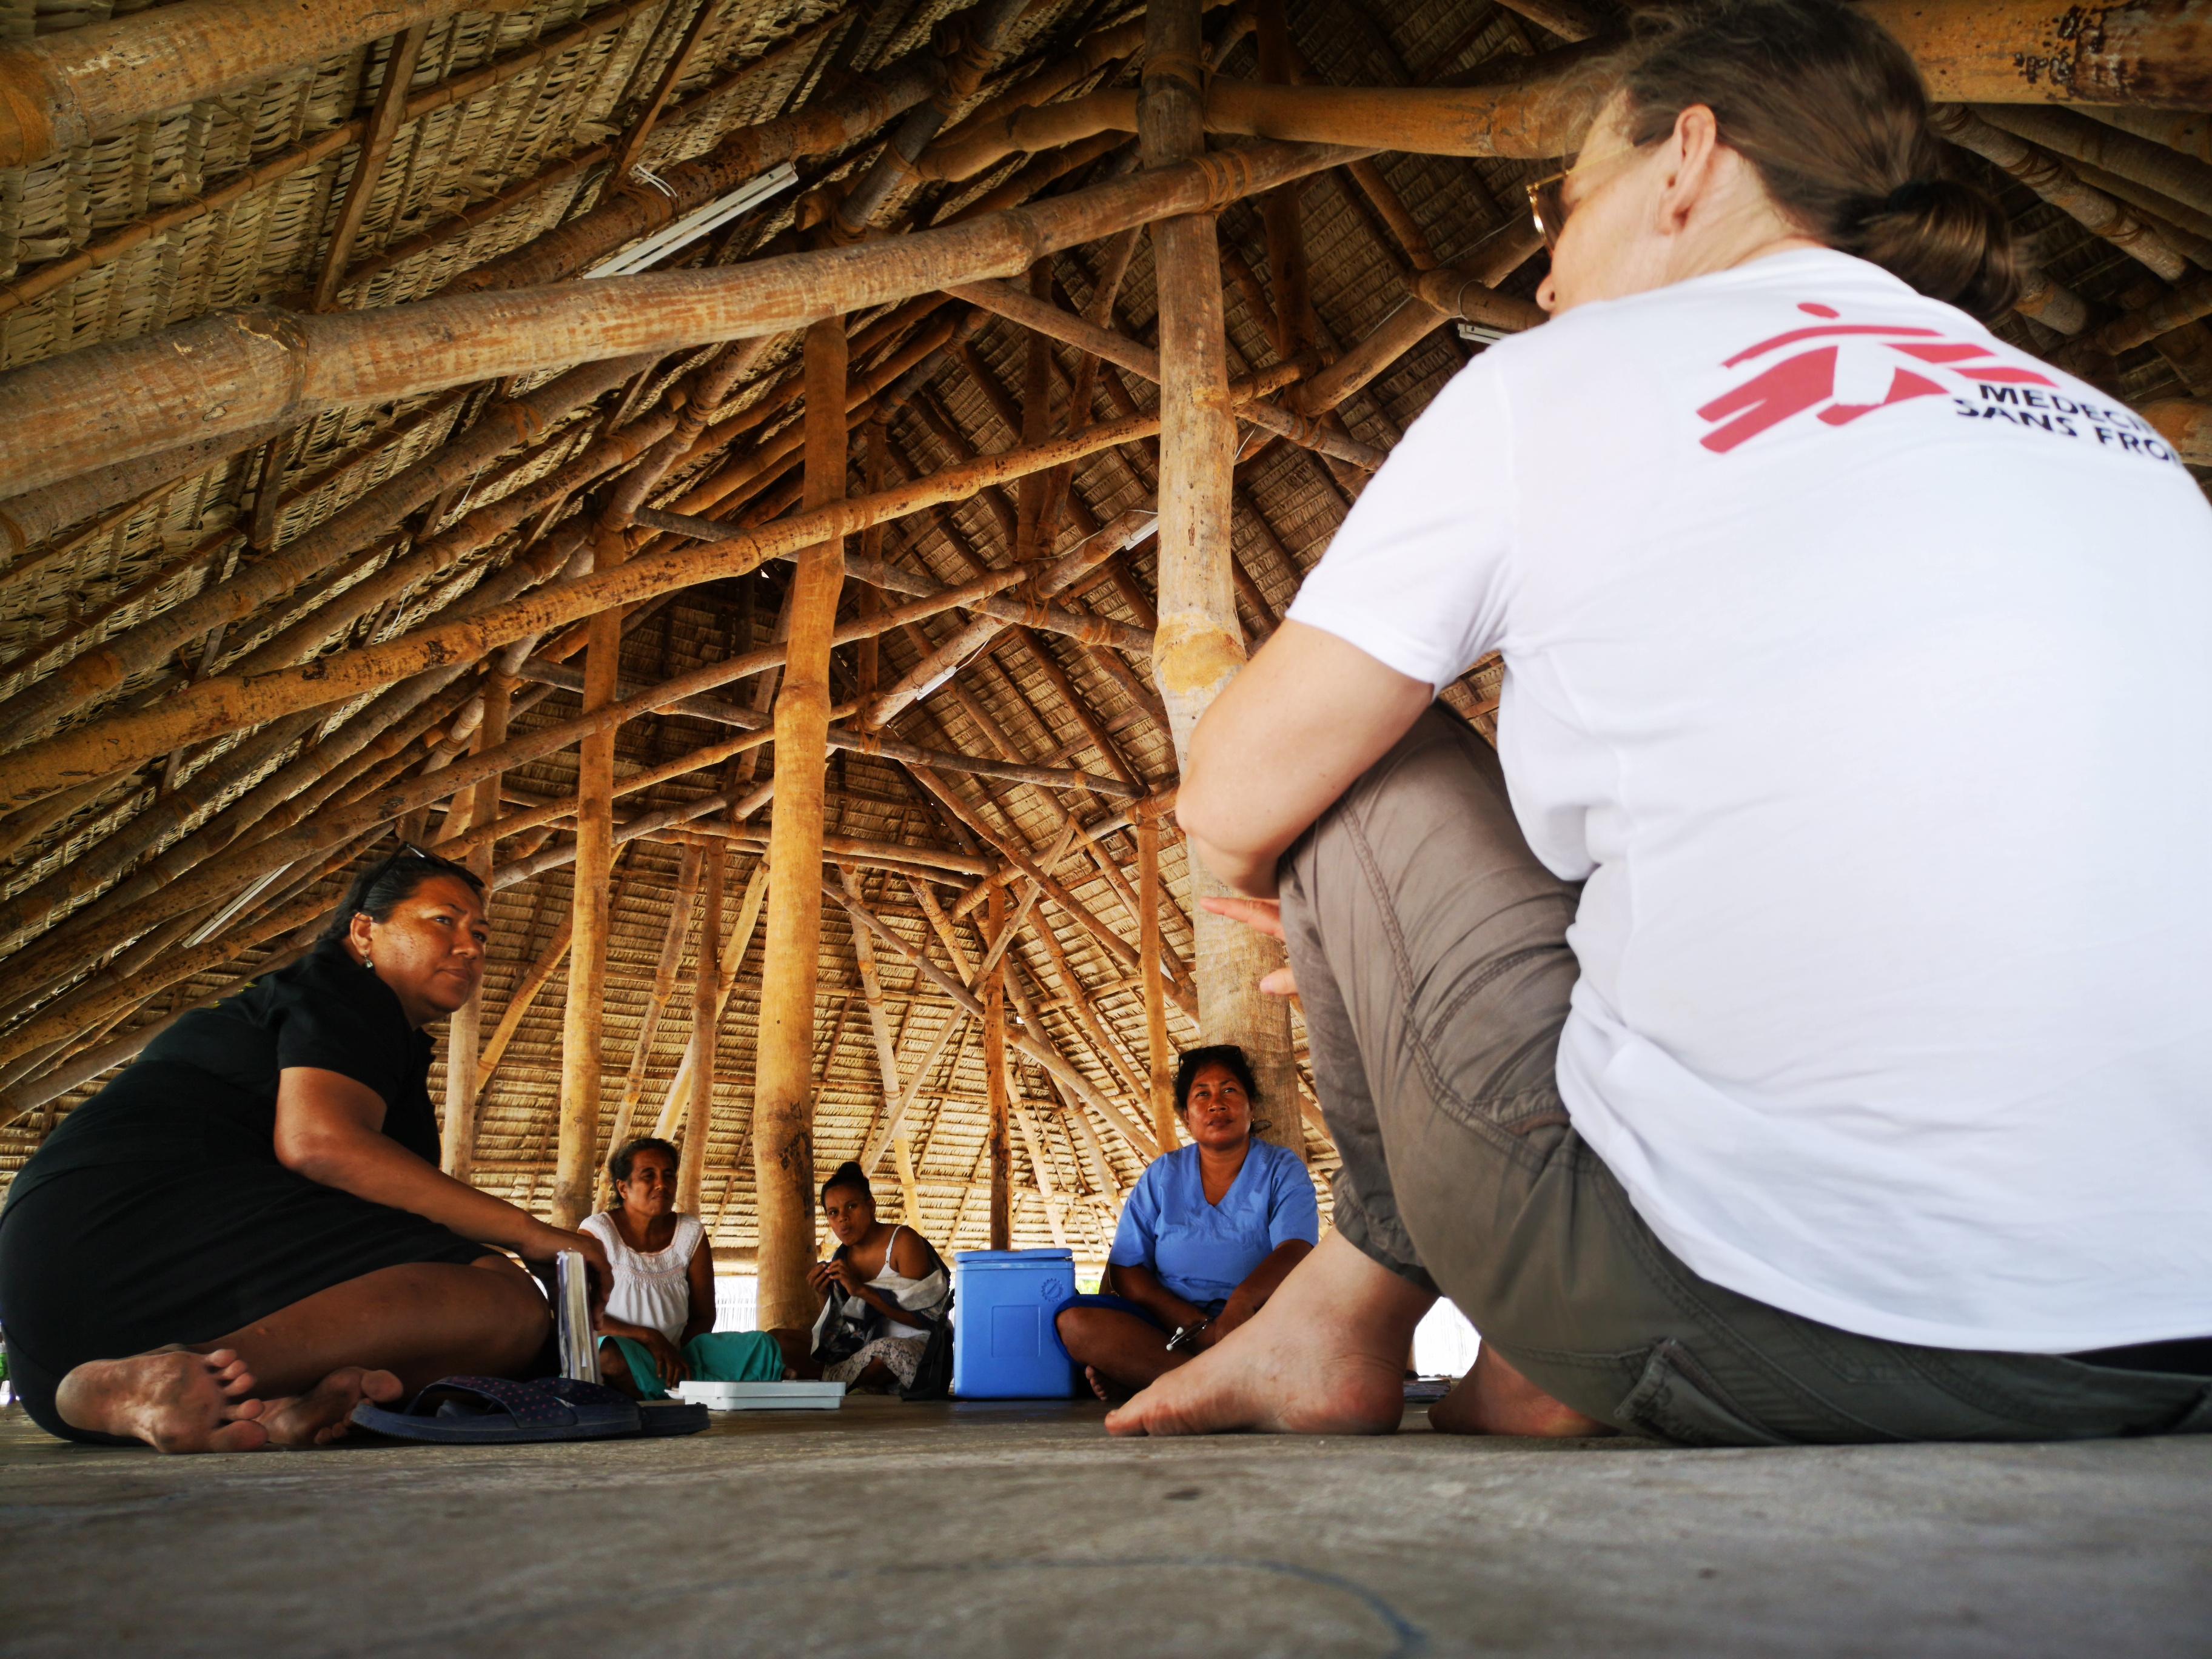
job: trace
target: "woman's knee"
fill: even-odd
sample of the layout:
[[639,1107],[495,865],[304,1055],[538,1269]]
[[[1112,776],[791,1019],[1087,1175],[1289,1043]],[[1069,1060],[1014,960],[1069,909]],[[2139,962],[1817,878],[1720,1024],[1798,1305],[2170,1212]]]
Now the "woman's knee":
[[1062,1345],[1073,1358],[1082,1362],[1095,1349],[1095,1340],[1100,1319],[1095,1310],[1069,1307],[1062,1309],[1055,1317],[1055,1328]]
[[532,1357],[544,1343],[551,1328],[551,1308],[532,1275],[507,1257],[495,1255],[480,1258],[471,1265],[486,1272],[489,1322],[505,1346],[520,1350],[520,1362]]

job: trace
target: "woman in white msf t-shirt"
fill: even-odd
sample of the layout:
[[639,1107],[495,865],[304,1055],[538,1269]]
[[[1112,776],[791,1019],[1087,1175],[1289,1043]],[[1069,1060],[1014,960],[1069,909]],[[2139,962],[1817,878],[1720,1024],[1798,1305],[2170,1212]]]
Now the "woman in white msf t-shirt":
[[[2073,1437],[2212,1427],[2212,508],[2157,434],[2110,397],[2002,343],[1974,319],[2008,304],[2014,283],[2003,219],[1943,169],[1911,60],[1876,25],[1837,0],[1720,0],[1639,36],[1571,173],[1531,192],[1553,257],[1544,326],[1490,349],[1444,390],[1373,481],[1275,635],[1198,727],[1178,809],[1200,857],[1249,899],[1212,903],[1287,940],[1323,1105],[1345,1159],[1332,1233],[1248,1326],[1109,1418],[1116,1432],[1392,1427],[1407,1336],[1436,1293],[1451,1296],[1484,1335],[1482,1358],[1431,1424],[1516,1433],[1644,1432],[1692,1443]],[[1506,663],[1496,751],[1431,703],[1438,689],[1493,649]]]

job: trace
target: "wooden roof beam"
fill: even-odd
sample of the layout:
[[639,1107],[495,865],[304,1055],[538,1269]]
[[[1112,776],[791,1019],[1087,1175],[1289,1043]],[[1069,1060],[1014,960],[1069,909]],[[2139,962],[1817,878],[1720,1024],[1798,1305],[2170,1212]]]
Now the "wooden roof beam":
[[386,35],[442,20],[465,9],[513,13],[532,0],[182,0],[179,3],[0,49],[0,167],[27,167],[129,122],[266,81],[291,69],[351,51]]
[[822,318],[1024,269],[1044,253],[1170,214],[1207,210],[1346,159],[1329,147],[1249,145],[959,222],[847,247],[796,253],[726,267],[644,274],[510,293],[459,294],[359,313],[279,318],[262,312],[225,313],[25,366],[0,375],[0,426],[12,439],[0,462],[0,491],[7,495],[218,431],[297,420],[334,404],[366,402],[604,357],[665,352],[720,340],[787,331]]

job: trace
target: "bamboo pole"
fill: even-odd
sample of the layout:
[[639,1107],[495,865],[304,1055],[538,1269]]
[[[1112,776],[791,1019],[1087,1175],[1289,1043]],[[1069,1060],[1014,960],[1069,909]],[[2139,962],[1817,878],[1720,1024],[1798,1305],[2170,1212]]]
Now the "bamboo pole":
[[1135,831],[1139,850],[1142,992],[1146,1020],[1148,1088],[1146,1094],[1157,1135],[1163,1147],[1177,1146],[1160,953],[1160,917],[1159,827],[1156,819],[1139,820]]
[[404,515],[434,501],[507,453],[544,436],[559,418],[618,385],[641,364],[629,359],[586,364],[522,397],[493,404],[468,431],[398,471],[274,555],[243,564],[232,576],[79,655],[64,667],[0,703],[0,721],[19,743],[48,729],[96,696],[161,663],[179,647],[218,626],[246,621],[344,556],[388,533]]
[[[662,943],[640,1027],[633,1043],[631,1055],[609,1142],[611,1150],[629,1139],[659,1024],[674,989],[691,922],[694,901],[699,891],[707,851],[696,843],[687,845],[679,860],[678,878],[664,925]],[[611,1186],[604,1170],[599,1179],[600,1206],[604,1208]]]
[[2212,465],[2212,403],[2193,398],[2156,400],[2143,406],[2140,411],[2185,462],[2199,466]]
[[[1147,1160],[1160,1151],[1151,1132],[1088,1082],[1048,1042],[1040,1024],[1007,1033],[1011,1044],[1032,1058],[1110,1124]],[[825,881],[822,888],[857,921],[942,989],[979,1025],[984,1018],[984,1006],[963,981],[940,968],[867,909]],[[966,971],[964,955],[954,942],[950,924],[926,886],[915,882],[913,888],[933,924],[943,927],[954,965]]]
[[[1228,399],[1221,276],[1212,216],[1188,215],[1157,221],[1151,228],[1156,259],[1163,416],[1159,437],[1159,620],[1153,657],[1154,675],[1170,716],[1180,769],[1199,718],[1243,665],[1246,651],[1236,611],[1231,533],[1237,428]],[[1287,1006],[1259,993],[1256,981],[1283,963],[1279,944],[1198,908],[1201,895],[1228,890],[1193,862],[1190,874],[1199,1021],[1205,1040],[1242,1046],[1259,1082],[1255,1129],[1304,1158],[1295,1113],[1292,1047]],[[1152,0],[1147,10],[1148,50],[1139,106],[1140,143],[1149,164],[1166,167],[1202,149],[1207,92],[1194,72],[1200,44],[1197,0]],[[1156,949],[1146,955],[1148,1014],[1159,965]],[[1157,912],[1148,910],[1142,921],[1157,928]]]
[[[919,1198],[914,1178],[911,1155],[902,1127],[905,1094],[898,1067],[896,1042],[887,1014],[872,937],[863,928],[854,928],[851,932],[856,965],[866,1005],[882,1083],[883,1123],[864,1150],[864,1169],[873,1170],[885,1146],[896,1144],[900,1154],[897,1161],[908,1224],[920,1224]],[[840,870],[844,889],[857,901],[865,902],[865,895],[855,869],[848,865]],[[910,1016],[914,1005],[910,1000],[907,1012]]]
[[[1161,378],[1160,353],[999,281],[960,284],[948,290],[957,297],[1037,332],[1054,337],[1158,384]],[[1386,459],[1384,452],[1330,431],[1291,411],[1259,398],[1238,404],[1237,417],[1305,448],[1332,455],[1372,472]]]
[[686,1124],[678,1198],[679,1212],[698,1214],[712,1122],[721,993],[718,975],[726,861],[724,853],[718,848],[707,854],[694,984],[692,1026],[687,1055],[691,1063]]
[[12,439],[0,462],[0,495],[12,495],[80,471],[221,431],[301,420],[335,404],[369,402],[593,359],[652,354],[805,327],[822,319],[970,281],[1018,273],[1043,254],[1168,214],[1204,210],[1346,160],[1348,152],[1327,147],[1253,145],[934,228],[851,246],[788,254],[726,267],[658,272],[519,291],[453,295],[368,312],[305,316],[262,312],[225,313],[21,367],[0,376],[0,426]]
[[2142,137],[2067,109],[2013,105],[1984,105],[1974,112],[1990,123],[2075,161],[2095,167],[2203,213],[2212,214],[2212,165]]
[[131,121],[252,85],[290,69],[351,51],[385,35],[443,19],[465,9],[511,13],[530,3],[526,0],[182,0],[177,3],[0,49],[0,167],[27,167]]
[[[736,927],[722,945],[718,971],[712,1022],[717,1031],[736,986],[738,975],[757,928],[769,884],[765,862],[756,864],[740,901]],[[654,1121],[653,1135],[666,1139],[673,1134],[679,1112],[689,1108],[695,1056],[688,1048]],[[734,1172],[736,1158],[730,1168]]]
[[[913,1076],[899,1090],[874,1140],[865,1149],[862,1162],[864,1170],[872,1175],[879,1165],[884,1152],[905,1146],[908,1140],[904,1126],[910,1109],[922,1094],[946,1047],[967,1029],[970,1018],[964,1011],[955,1007],[949,1012],[938,1034],[925,1052]],[[855,939],[866,935],[866,928],[854,928]]]
[[335,307],[339,284],[400,125],[406,120],[410,88],[429,24],[420,21],[394,36],[384,68],[382,82],[369,116],[345,197],[325,247],[320,271],[311,301],[313,310],[327,312]]
[[[872,496],[805,511],[723,541],[654,550],[613,571],[550,583],[525,599],[466,608],[463,616],[429,623],[395,640],[328,656],[305,668],[267,672],[246,680],[224,675],[201,681],[150,708],[103,716],[0,758],[0,810],[5,810],[201,739],[316,705],[343,700],[438,664],[478,660],[499,646],[613,606],[632,604],[697,583],[747,573],[769,556],[789,556],[829,534],[844,536],[875,522],[967,496],[997,483],[1150,434],[1158,428],[1158,416],[1114,422],[1032,449],[989,456]],[[1134,643],[1121,625],[1037,606],[1017,607],[1018,619],[1035,626],[1081,629],[1076,636]],[[912,618],[908,608],[870,620],[869,628]],[[922,603],[940,607],[952,589]],[[918,581],[902,572],[883,580]],[[994,578],[1010,586],[1018,571]],[[1263,376],[1249,384],[1257,388],[1274,384]],[[678,695],[721,682],[712,678]]]
[[[1000,617],[981,617],[960,629],[924,655],[891,685],[865,701],[860,722],[870,729],[880,728],[946,680],[980,650],[1013,625]],[[1044,566],[1030,581],[1030,590],[1038,599],[1048,599],[1064,592],[1096,565],[1140,544],[1152,534],[1157,516],[1147,509],[1133,507],[1089,536],[1073,550]]]
[[[1268,270],[1274,305],[1274,342],[1278,356],[1286,361],[1318,349],[1321,344],[1319,319],[1311,301],[1310,273],[1300,216],[1301,191],[1296,186],[1279,186],[1259,198]],[[1282,0],[1261,0],[1255,10],[1256,45],[1261,80],[1272,84],[1291,84],[1297,77],[1297,62]]]
[[1978,155],[2016,179],[2097,235],[2128,253],[2166,283],[2179,282],[2192,267],[2168,241],[2112,198],[2085,184],[2067,163],[1958,105],[1939,105],[1929,109],[1929,126],[1945,138]]
[[[1022,1139],[1033,1170],[1035,1183],[1046,1214],[1048,1228],[1055,1247],[1068,1248],[1062,1219],[1063,1198],[1058,1190],[1051,1161],[1047,1155],[1043,1138],[1024,1103],[1010,1097],[1008,1102],[1009,1114]],[[994,1214],[997,1207],[997,1194],[994,1189]],[[1006,1184],[1011,1188],[1011,1173]]]
[[915,161],[955,111],[971,98],[998,56],[1008,32],[1030,5],[1032,0],[981,0],[979,3],[944,21],[933,33],[944,64],[942,78],[926,103],[908,112],[869,166],[832,207],[825,228],[832,243],[859,240],[896,191],[913,178]]
[[[833,536],[801,553],[793,578],[789,645],[775,709],[778,806],[774,816],[769,863],[785,877],[771,885],[760,1011],[754,1129],[761,1246],[760,1319],[763,1329],[808,1324],[814,1304],[805,1279],[814,1244],[811,1042],[819,953],[822,838],[830,701],[828,659],[846,563],[842,538]],[[805,346],[807,374],[805,507],[817,509],[844,498],[848,429],[844,413],[848,345],[842,318],[810,326]]]

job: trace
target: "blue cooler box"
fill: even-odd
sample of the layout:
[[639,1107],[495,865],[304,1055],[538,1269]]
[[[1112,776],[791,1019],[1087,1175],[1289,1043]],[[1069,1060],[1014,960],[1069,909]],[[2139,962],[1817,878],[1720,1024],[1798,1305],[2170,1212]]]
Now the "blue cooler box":
[[1073,1252],[1060,1248],[1008,1251],[970,1251],[956,1253],[952,1394],[960,1398],[1066,1398],[1077,1393],[1075,1369],[1054,1328],[1054,1315],[1076,1294]]

